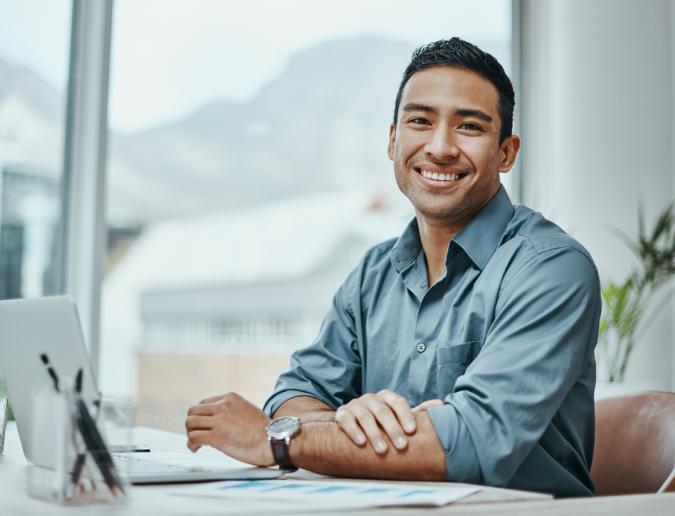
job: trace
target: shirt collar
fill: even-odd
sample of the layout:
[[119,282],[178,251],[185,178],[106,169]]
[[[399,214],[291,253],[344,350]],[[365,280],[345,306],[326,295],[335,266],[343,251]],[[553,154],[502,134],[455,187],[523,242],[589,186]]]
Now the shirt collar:
[[[513,216],[514,208],[504,187],[500,186],[499,190],[494,196],[473,218],[459,233],[450,244],[452,246],[453,242],[462,249],[478,268],[483,269],[499,245],[507,225]],[[413,264],[422,249],[417,221],[414,217],[399,238],[390,253],[390,259],[396,271],[400,273]]]
[[414,263],[422,248],[417,222],[417,218],[413,218],[401,235],[390,252],[390,259],[395,270],[399,273],[406,269]]
[[499,245],[505,230],[514,213],[514,207],[504,187],[500,186],[499,190],[494,196],[470,221],[452,241],[461,248],[481,271],[485,267]]

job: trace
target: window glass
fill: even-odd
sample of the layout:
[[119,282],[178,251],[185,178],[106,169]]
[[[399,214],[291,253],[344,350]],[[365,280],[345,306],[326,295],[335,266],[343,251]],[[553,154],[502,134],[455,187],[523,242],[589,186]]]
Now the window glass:
[[5,299],[57,293],[61,291],[61,243],[58,230],[62,214],[61,185],[63,161],[65,108],[68,66],[71,6],[69,1],[22,1],[0,0],[0,298]]
[[[64,129],[71,15],[71,2],[58,0],[47,2],[36,0],[0,0],[0,299],[32,297],[62,292],[62,243],[60,230],[62,215],[61,184],[63,172]],[[5,391],[3,375],[0,370],[0,395]]]
[[102,297],[101,375],[103,392],[137,397],[139,424],[181,431],[187,406],[207,396],[236,390],[256,403],[263,402],[293,350],[310,343],[336,289],[369,246],[399,234],[412,215],[408,201],[397,191],[386,149],[396,90],[412,50],[423,43],[458,35],[493,53],[510,70],[511,6],[509,1],[446,1],[345,0],[333,3],[304,0],[225,2],[151,1],[117,0],[113,22],[108,189],[108,262]]

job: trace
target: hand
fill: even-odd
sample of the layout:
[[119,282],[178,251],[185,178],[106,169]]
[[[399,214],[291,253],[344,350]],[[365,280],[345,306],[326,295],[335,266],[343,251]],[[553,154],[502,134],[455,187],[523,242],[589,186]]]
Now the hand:
[[238,460],[260,466],[271,466],[275,464],[265,429],[270,420],[260,409],[235,393],[230,393],[203,400],[189,409],[185,424],[188,440],[187,446],[192,452],[196,452],[201,446],[209,445]]
[[382,429],[397,449],[401,450],[407,448],[407,441],[406,434],[413,434],[416,430],[415,412],[423,411],[430,406],[442,405],[442,400],[429,400],[412,409],[405,398],[389,390],[383,390],[375,394],[368,393],[338,408],[335,415],[335,420],[343,431],[359,446],[365,445],[368,440],[377,454],[384,454],[388,448],[387,442],[384,437]]
[[423,402],[412,409],[413,412],[421,412],[425,411],[429,408],[434,407],[439,407],[444,405],[443,401],[439,399],[428,400]]

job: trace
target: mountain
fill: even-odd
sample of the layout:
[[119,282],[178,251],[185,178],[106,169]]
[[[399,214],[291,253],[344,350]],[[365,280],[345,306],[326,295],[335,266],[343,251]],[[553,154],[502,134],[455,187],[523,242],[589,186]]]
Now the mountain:
[[16,65],[0,60],[0,167],[5,163],[18,163],[39,170],[45,175],[57,177],[62,161],[64,97],[57,89],[28,68]]
[[27,67],[14,65],[0,59],[0,103],[5,103],[9,98],[20,99],[38,115],[48,122],[57,123],[63,118],[64,98],[58,89],[47,82]]
[[[108,181],[109,216],[116,223],[142,223],[152,220],[225,210],[276,199],[344,188],[392,186],[391,167],[386,157],[388,125],[391,121],[396,90],[412,49],[410,45],[381,38],[363,36],[322,42],[290,56],[278,76],[263,85],[250,100],[239,102],[225,100],[211,103],[172,123],[134,134],[110,134]],[[62,161],[64,94],[29,70],[0,61],[0,142],[6,152],[1,159],[42,165],[56,176]],[[13,147],[9,145],[13,140],[20,143]]]
[[[361,184],[368,185],[391,180],[386,154],[387,135],[397,87],[412,50],[412,46],[379,38],[360,37],[323,42],[291,56],[279,76],[264,85],[249,102],[215,102],[172,124],[129,135],[112,135],[110,152],[113,158],[110,174],[113,202],[133,208],[144,219],[226,209],[273,199]],[[120,177],[137,186],[131,190],[119,182]]]

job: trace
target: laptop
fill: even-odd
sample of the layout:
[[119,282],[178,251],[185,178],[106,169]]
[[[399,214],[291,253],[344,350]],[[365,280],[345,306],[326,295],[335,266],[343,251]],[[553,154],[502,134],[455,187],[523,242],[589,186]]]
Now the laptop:
[[[97,387],[93,369],[87,353],[75,301],[67,295],[38,298],[0,301],[0,367],[3,371],[25,458],[37,466],[55,469],[56,453],[52,447],[32,446],[31,442],[41,442],[35,436],[44,431],[47,438],[51,429],[35,429],[32,424],[32,401],[38,393],[55,388],[40,355],[47,355],[50,364],[61,377],[75,378],[79,368],[83,369],[82,397],[89,407],[100,402],[101,396]],[[194,482],[201,481],[267,479],[279,477],[284,473],[277,469],[253,467],[225,456],[205,459],[196,455],[155,452],[151,451],[143,453],[113,453],[113,457],[126,480],[133,484]]]

